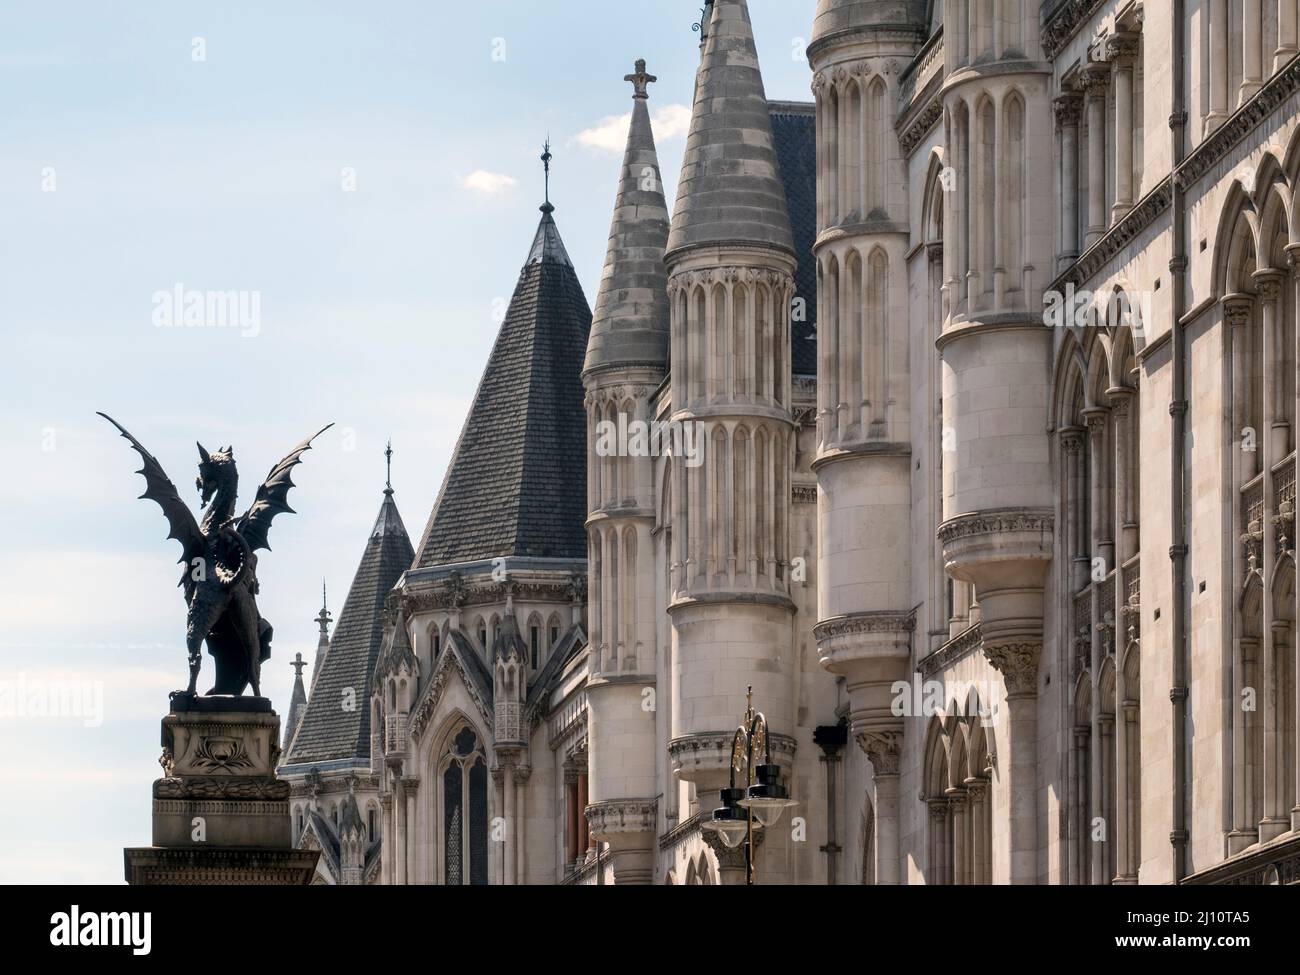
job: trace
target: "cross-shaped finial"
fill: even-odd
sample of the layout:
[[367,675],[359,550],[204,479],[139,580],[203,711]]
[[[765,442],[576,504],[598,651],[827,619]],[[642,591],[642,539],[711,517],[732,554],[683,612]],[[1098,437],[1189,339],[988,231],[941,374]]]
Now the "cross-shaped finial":
[[550,164],[553,157],[548,135],[544,145],[544,151],[540,158],[544,165],[545,192],[543,209],[548,211],[551,207],[549,196],[549,186]]
[[391,481],[391,464],[393,453],[390,437],[387,443],[385,453],[387,470],[386,477],[386,489],[385,493],[391,495],[393,492]]
[[297,679],[301,678],[303,670],[306,664],[300,651],[295,656],[295,660],[291,662],[291,666],[295,671],[295,675]]
[[646,72],[646,60],[638,59],[635,64],[635,73],[625,76],[624,80],[630,82],[634,85],[634,98],[648,99],[648,84],[657,82],[658,78]]

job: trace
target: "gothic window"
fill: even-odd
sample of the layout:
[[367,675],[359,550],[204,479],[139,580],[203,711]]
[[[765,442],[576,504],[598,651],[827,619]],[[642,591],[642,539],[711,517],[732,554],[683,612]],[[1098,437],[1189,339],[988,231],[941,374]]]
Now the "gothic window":
[[377,821],[376,810],[371,806],[367,811],[367,828],[366,833],[368,841],[373,842],[377,837]]
[[1061,518],[1063,548],[1073,569],[1063,595],[1062,618],[1066,620],[1063,665],[1070,672],[1073,688],[1068,815],[1070,881],[1077,884],[1136,883],[1139,862],[1140,832],[1136,791],[1140,773],[1137,675],[1140,593],[1140,540],[1138,518],[1139,403],[1132,308],[1126,293],[1116,290],[1097,311],[1101,328],[1093,329],[1082,344],[1068,340],[1063,351],[1061,424]]
[[1216,246],[1215,271],[1225,338],[1231,361],[1231,470],[1238,494],[1230,523],[1230,537],[1240,539],[1234,553],[1237,604],[1232,650],[1233,712],[1232,827],[1228,835],[1230,855],[1289,832],[1296,804],[1297,730],[1295,551],[1296,412],[1296,269],[1289,264],[1288,251],[1294,248],[1288,214],[1293,182],[1272,154],[1266,154],[1248,184],[1237,183],[1229,195]]
[[486,658],[488,648],[488,633],[485,621],[480,617],[477,621],[476,633],[480,647]]
[[540,635],[540,628],[537,624],[530,625],[530,639],[529,643],[530,657],[530,667],[534,669],[538,668]]
[[487,766],[482,746],[475,732],[465,724],[449,741],[441,764],[443,877],[446,885],[486,885],[488,881],[487,854],[488,819],[487,798]]

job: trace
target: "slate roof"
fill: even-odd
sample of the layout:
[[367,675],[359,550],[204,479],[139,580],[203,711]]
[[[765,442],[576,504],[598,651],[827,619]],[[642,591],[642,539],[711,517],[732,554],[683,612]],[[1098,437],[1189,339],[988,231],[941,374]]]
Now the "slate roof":
[[547,205],[536,235],[423,535],[414,567],[425,568],[513,555],[586,560],[586,419],[581,372],[593,316]]
[[797,297],[804,299],[805,322],[792,322],[792,366],[795,375],[814,376],[816,372],[817,273],[812,249],[816,236],[816,153],[815,104],[800,102],[773,102],[769,105],[773,139],[787,201],[792,234],[798,262],[795,278]]
[[[411,542],[398,512],[391,491],[387,492],[331,638],[329,649],[284,764],[289,765],[368,757],[370,752],[369,684],[383,640],[383,613],[385,598],[414,558]],[[355,693],[356,708],[348,710],[342,706],[346,688]]]

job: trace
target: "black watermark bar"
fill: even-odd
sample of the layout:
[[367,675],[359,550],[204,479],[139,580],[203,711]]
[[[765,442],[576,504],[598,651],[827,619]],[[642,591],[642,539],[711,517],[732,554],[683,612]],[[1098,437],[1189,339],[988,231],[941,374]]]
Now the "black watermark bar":
[[[966,904],[969,935],[995,953],[1010,950],[1021,960],[1116,958],[1185,959],[1198,955],[1225,963],[1257,951],[1273,954],[1293,950],[1296,895],[1264,887],[1151,887],[1127,888],[987,887],[978,890],[922,886],[897,890],[800,887],[797,900],[778,886],[746,891],[767,901],[761,910],[808,922],[822,947],[873,964],[894,959],[913,962],[932,957],[938,913]],[[215,887],[44,887],[12,890],[3,930],[8,943],[26,953],[109,958],[130,964],[219,956],[228,949],[264,962],[300,959],[304,950],[334,954],[370,950],[357,918],[441,911],[456,897],[458,934],[493,934],[497,908],[516,902],[545,932],[547,915],[553,912],[557,932],[573,919],[572,910],[585,900],[581,889],[539,897],[536,889],[499,887],[454,892],[439,888]],[[712,898],[719,893],[630,889],[597,896],[649,897],[667,911],[697,896]],[[607,949],[590,942],[591,952],[618,952],[618,926],[612,927]],[[795,951],[800,923],[790,926]],[[665,929],[666,940],[680,936]]]

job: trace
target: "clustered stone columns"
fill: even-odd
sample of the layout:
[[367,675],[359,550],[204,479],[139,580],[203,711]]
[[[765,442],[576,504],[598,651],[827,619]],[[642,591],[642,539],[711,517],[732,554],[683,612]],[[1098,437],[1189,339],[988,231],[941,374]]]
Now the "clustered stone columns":
[[1107,53],[1114,67],[1115,97],[1115,136],[1114,145],[1115,199],[1112,209],[1112,221],[1117,221],[1130,210],[1134,201],[1134,171],[1133,158],[1134,136],[1134,80],[1139,43],[1137,34],[1119,33],[1108,40]]
[[1085,246],[1090,247],[1102,238],[1107,228],[1106,199],[1106,95],[1110,80],[1109,73],[1103,65],[1093,64],[1084,70],[1081,82],[1085,94],[1088,149],[1088,220]]
[[1083,98],[1076,92],[1070,91],[1058,97],[1054,104],[1057,125],[1060,139],[1062,223],[1060,265],[1064,267],[1073,262],[1079,255],[1079,127]]
[[[1143,38],[1135,23],[1132,29],[1122,29],[1107,39],[1103,50],[1107,60],[1091,61],[1067,77],[1062,94],[1055,101],[1057,135],[1061,161],[1059,197],[1061,201],[1061,237],[1059,266],[1066,267],[1078,256],[1080,246],[1089,248],[1132,209],[1140,193],[1138,168],[1135,161],[1134,134],[1141,124],[1137,116],[1142,104],[1137,89]],[[1080,238],[1080,190],[1087,183],[1081,242]],[[1084,160],[1079,125],[1081,112],[1086,126],[1086,156]],[[1113,198],[1107,208],[1108,172],[1113,173]],[[1113,91],[1114,123],[1108,122],[1108,105]]]

